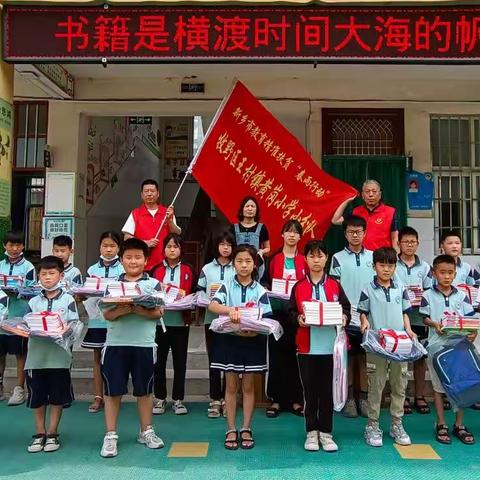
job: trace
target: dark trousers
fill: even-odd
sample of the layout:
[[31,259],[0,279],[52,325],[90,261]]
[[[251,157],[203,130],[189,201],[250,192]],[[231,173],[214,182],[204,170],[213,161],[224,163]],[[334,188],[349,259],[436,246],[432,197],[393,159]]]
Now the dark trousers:
[[[224,394],[225,388],[224,379],[222,380],[222,371],[214,369],[209,369],[209,393],[211,399],[219,401],[224,398]],[[205,336],[207,352],[208,356],[209,364],[210,366],[212,359],[212,351],[215,340],[220,334],[216,333],[209,329],[210,325],[205,325]]]
[[303,394],[299,374],[296,355],[295,335],[296,329],[283,323],[284,327],[284,334],[277,342],[271,334],[268,338],[269,367],[267,385],[267,395],[272,401],[280,404],[281,408],[290,409],[294,403],[303,404]]
[[305,404],[304,409],[306,428],[307,432],[315,430],[325,433],[331,433],[333,424],[333,393],[332,389],[333,373],[333,355],[320,355],[298,354],[298,364],[303,387]]
[[154,368],[154,393],[156,398],[162,399],[166,399],[167,395],[166,378],[166,367],[169,350],[172,350],[172,355],[174,374],[172,397],[173,400],[184,400],[185,386],[186,368],[188,348],[189,330],[189,326],[167,326],[165,334],[160,326],[157,326],[156,332],[157,354],[157,362]]

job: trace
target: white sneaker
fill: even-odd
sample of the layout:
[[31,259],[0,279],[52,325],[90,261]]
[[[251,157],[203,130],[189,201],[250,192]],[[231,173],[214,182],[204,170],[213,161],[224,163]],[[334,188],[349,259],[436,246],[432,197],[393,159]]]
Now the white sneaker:
[[155,415],[162,415],[165,413],[166,407],[166,400],[164,399],[158,399],[154,398],[153,403],[152,413]]
[[334,441],[332,435],[328,433],[319,432],[319,441],[321,445],[323,450],[326,452],[334,452],[338,451],[338,446]]
[[53,435],[47,435],[45,444],[44,449],[43,447],[44,452],[52,452],[56,451],[60,448],[60,444],[58,439],[58,435],[59,434],[55,435],[51,434]]
[[151,449],[158,449],[164,447],[164,443],[162,439],[156,435],[154,430],[152,426],[148,426],[145,431],[140,433],[137,439],[138,442],[145,445]]
[[116,432],[111,431],[106,433],[100,454],[102,457],[107,458],[116,457],[118,454],[117,443],[119,438]]
[[15,406],[23,404],[25,401],[25,393],[24,389],[20,386],[15,386],[13,390],[13,392],[8,402],[9,407],[10,406]]
[[319,440],[318,431],[314,430],[314,431],[307,432],[307,433],[304,445],[305,450],[310,451],[319,451],[320,447],[319,446]]
[[373,447],[383,447],[383,431],[379,428],[378,423],[375,424],[370,424],[365,427],[364,437],[367,444]]
[[172,408],[175,414],[178,415],[183,415],[188,414],[188,409],[183,405],[182,401],[178,400],[175,400],[173,406],[172,404]]
[[43,451],[45,444],[46,439],[46,435],[44,434],[36,434],[38,435],[33,435],[33,440],[29,446],[27,447],[27,451],[30,453],[37,453]]
[[408,434],[404,430],[402,422],[392,422],[390,429],[390,435],[398,445],[406,446],[411,445],[411,440]]

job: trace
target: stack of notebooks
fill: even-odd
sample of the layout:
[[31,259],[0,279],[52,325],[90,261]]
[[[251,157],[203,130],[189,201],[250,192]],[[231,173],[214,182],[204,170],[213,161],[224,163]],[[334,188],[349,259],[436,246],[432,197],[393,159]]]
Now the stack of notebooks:
[[418,285],[409,285],[411,286],[407,286],[407,291],[409,298],[412,307],[419,307],[421,303],[422,293],[423,295],[423,289]]
[[136,282],[125,282],[115,281],[110,283],[107,287],[106,291],[106,295],[110,297],[127,297],[129,298],[141,295],[141,291],[139,287]]
[[461,291],[465,293],[468,297],[472,305],[478,305],[480,299],[478,298],[479,296],[479,288],[476,286],[471,286],[464,284],[458,284],[460,285],[456,285],[456,288]]
[[173,303],[174,302],[182,299],[186,294],[185,290],[181,289],[178,287],[173,285],[162,283],[161,282],[162,289],[164,293],[164,296],[165,304]]
[[310,326],[334,326],[343,324],[343,315],[342,306],[337,302],[329,302],[310,301],[302,303],[305,319],[305,323]]
[[288,278],[286,279],[278,279],[274,278],[272,281],[272,287],[271,289],[272,293],[283,297],[290,298],[292,289],[297,282],[295,279]]
[[51,312],[39,312],[37,313],[30,313],[25,315],[24,319],[30,331],[35,332],[41,332],[47,335],[57,336],[63,334],[68,328],[65,322],[63,322],[59,313]]
[[113,278],[87,277],[83,286],[77,287],[72,288],[72,293],[79,295],[94,296],[102,296],[105,294],[107,287],[113,283],[120,283]]
[[18,291],[19,287],[22,287],[24,283],[24,280],[22,276],[14,275],[10,275],[0,274],[0,289],[7,291]]
[[387,352],[391,353],[395,353],[401,355],[407,355],[411,353],[413,345],[412,341],[405,331],[399,331],[391,329],[381,329],[377,332],[379,333],[380,344]]
[[442,331],[459,333],[468,333],[472,331],[476,331],[480,330],[480,317],[476,316],[468,317],[464,317],[457,315],[454,313],[445,312],[445,314],[441,321],[442,327]]

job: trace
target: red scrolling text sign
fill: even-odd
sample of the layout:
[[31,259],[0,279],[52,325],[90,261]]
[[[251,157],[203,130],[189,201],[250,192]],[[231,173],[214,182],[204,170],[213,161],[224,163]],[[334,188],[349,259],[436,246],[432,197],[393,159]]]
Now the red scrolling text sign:
[[256,196],[261,210],[261,221],[269,229],[272,246],[279,246],[281,226],[289,219],[297,219],[304,227],[304,238],[322,238],[330,225],[333,214],[341,203],[357,194],[353,187],[329,175],[320,169],[298,141],[253,95],[242,83],[237,81],[220,108],[194,161],[193,175],[231,223],[237,221],[236,216],[241,200],[248,195]]

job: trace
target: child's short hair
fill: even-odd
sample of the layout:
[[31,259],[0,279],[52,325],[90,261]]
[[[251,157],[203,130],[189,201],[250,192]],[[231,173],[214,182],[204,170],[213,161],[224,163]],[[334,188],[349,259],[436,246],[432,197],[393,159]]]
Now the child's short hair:
[[255,222],[259,222],[260,218],[260,208],[258,202],[256,198],[252,196],[247,196],[242,199],[237,215],[237,219],[241,222],[244,218],[243,210],[245,206],[248,201],[252,201],[255,203],[256,207],[256,213],[254,219]]
[[24,233],[21,231],[14,231],[13,230],[6,232],[6,233],[3,240],[3,244],[5,245],[9,242],[13,244],[20,244],[24,245]]
[[99,241],[100,246],[102,242],[104,239],[110,239],[114,242],[120,247],[122,242],[120,236],[117,232],[113,231],[107,231],[102,233],[99,240]]
[[281,232],[283,234],[290,231],[293,231],[301,236],[303,235],[303,228],[300,222],[297,220],[289,219],[283,226]]
[[397,264],[397,252],[393,248],[389,247],[382,247],[377,249],[373,252],[373,264],[379,263],[390,264]]
[[124,241],[121,247],[119,255],[122,258],[126,251],[131,250],[141,250],[147,259],[149,255],[149,248],[145,242],[137,238],[132,237]]
[[53,238],[53,246],[66,247],[67,247],[72,250],[73,245],[73,241],[71,237],[66,235],[60,235]]
[[365,219],[359,216],[355,215],[347,215],[344,219],[343,224],[342,222],[343,231],[345,232],[348,226],[356,227],[361,227],[365,232],[367,225]]
[[237,255],[245,252],[249,253],[253,260],[255,266],[252,272],[252,279],[257,280],[259,275],[257,264],[257,250],[252,246],[248,244],[241,244],[236,246],[233,252],[232,257],[232,261],[234,262]]
[[232,252],[233,254],[233,249],[236,245],[235,238],[230,232],[226,231],[225,231],[220,234],[220,235],[216,237],[213,243],[213,258],[215,258],[216,259],[219,255],[219,247],[221,243],[229,243],[232,247]]
[[50,270],[55,269],[59,271],[59,273],[63,273],[64,271],[64,266],[63,261],[59,258],[52,255],[48,255],[48,256],[43,257],[40,261],[37,266],[37,271],[39,272],[42,270]]
[[399,242],[404,236],[414,236],[418,241],[418,233],[414,228],[409,226],[406,226],[400,230],[398,234],[398,238]]
[[435,270],[441,263],[445,263],[454,266],[456,269],[456,263],[454,258],[450,255],[445,254],[441,254],[436,257],[433,261],[433,269]]
[[181,236],[175,233],[169,233],[165,238],[163,241],[163,249],[165,250],[166,247],[169,242],[173,240],[174,244],[181,250],[182,250],[183,244],[183,240]]
[[462,241],[461,233],[457,230],[452,230],[454,229],[450,230],[443,230],[440,239],[440,244],[441,244],[449,237],[458,237],[461,243]]
[[157,181],[153,179],[146,179],[142,182],[141,187],[141,191],[143,191],[144,186],[151,185],[155,186],[157,190],[159,190],[159,186]]
[[313,240],[308,241],[304,248],[304,254],[305,258],[308,254],[322,253],[326,256],[328,256],[328,252],[326,246],[322,240],[313,239]]

